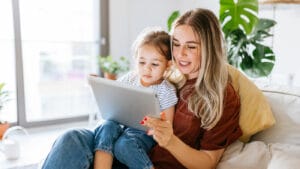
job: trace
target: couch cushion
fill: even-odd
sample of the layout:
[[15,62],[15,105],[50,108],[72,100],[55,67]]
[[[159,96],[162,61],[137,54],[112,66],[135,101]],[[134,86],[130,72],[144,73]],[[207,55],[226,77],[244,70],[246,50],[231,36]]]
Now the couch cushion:
[[246,144],[242,142],[238,141],[235,142],[228,147],[227,147],[225,152],[224,153],[220,162],[217,167],[217,169],[266,169],[268,166],[269,161],[271,158],[269,151],[269,147],[263,142],[258,141],[246,143]]
[[276,124],[270,128],[263,131],[254,136],[252,140],[257,140],[264,141],[268,143],[277,143],[292,144],[296,144],[300,145],[300,92],[300,88],[296,88],[279,86],[275,87],[273,86],[271,87],[264,87],[263,92],[271,106],[273,112],[276,120]]
[[229,72],[231,76],[233,82],[233,86],[239,94],[241,101],[240,122],[240,126],[243,132],[243,134],[240,138],[241,141],[246,142],[250,139],[250,137],[256,133],[272,126],[275,122],[270,106],[262,92],[256,86],[256,85],[240,72],[236,69],[229,65],[228,66]]
[[271,144],[270,147],[272,157],[270,161],[267,169],[299,169],[300,163],[300,146],[296,145],[282,144]]

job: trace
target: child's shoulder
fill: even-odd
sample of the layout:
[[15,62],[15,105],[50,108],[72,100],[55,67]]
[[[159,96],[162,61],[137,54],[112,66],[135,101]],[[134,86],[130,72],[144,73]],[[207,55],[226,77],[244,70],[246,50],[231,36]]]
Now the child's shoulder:
[[160,83],[159,87],[160,85],[160,89],[161,88],[168,90],[176,90],[175,84],[174,86],[170,81],[166,80],[164,80]]

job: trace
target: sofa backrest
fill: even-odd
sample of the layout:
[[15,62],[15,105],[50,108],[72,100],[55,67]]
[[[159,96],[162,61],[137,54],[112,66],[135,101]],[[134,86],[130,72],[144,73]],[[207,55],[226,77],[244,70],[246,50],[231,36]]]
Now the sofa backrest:
[[263,92],[271,106],[271,108],[277,122],[272,127],[261,132],[256,134],[251,140],[256,140],[263,141],[269,143],[277,143],[296,144],[300,145],[300,88],[294,87],[293,88],[286,86],[275,86],[271,87],[266,87],[262,88]]

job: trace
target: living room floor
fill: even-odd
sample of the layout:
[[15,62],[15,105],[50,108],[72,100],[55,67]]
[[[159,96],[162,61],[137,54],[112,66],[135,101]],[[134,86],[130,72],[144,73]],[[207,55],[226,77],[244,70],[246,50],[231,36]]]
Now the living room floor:
[[54,125],[45,127],[35,128],[31,128],[27,129],[28,135],[24,135],[19,137],[21,141],[20,146],[21,144],[21,150],[20,157],[16,160],[7,160],[2,152],[0,150],[0,169],[37,169],[41,161],[45,158],[51,147],[56,138],[64,132],[70,129],[75,128],[89,128],[89,129],[95,126],[87,122],[77,122],[75,123],[66,124],[60,125]]

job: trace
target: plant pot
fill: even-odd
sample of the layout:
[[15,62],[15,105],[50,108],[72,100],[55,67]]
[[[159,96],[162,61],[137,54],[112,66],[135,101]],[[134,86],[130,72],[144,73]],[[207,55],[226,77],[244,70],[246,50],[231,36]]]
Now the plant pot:
[[104,77],[111,80],[116,80],[117,79],[117,75],[116,74],[112,74],[110,73],[104,72]]
[[1,123],[0,126],[0,140],[2,140],[3,135],[5,132],[9,127],[9,123]]

